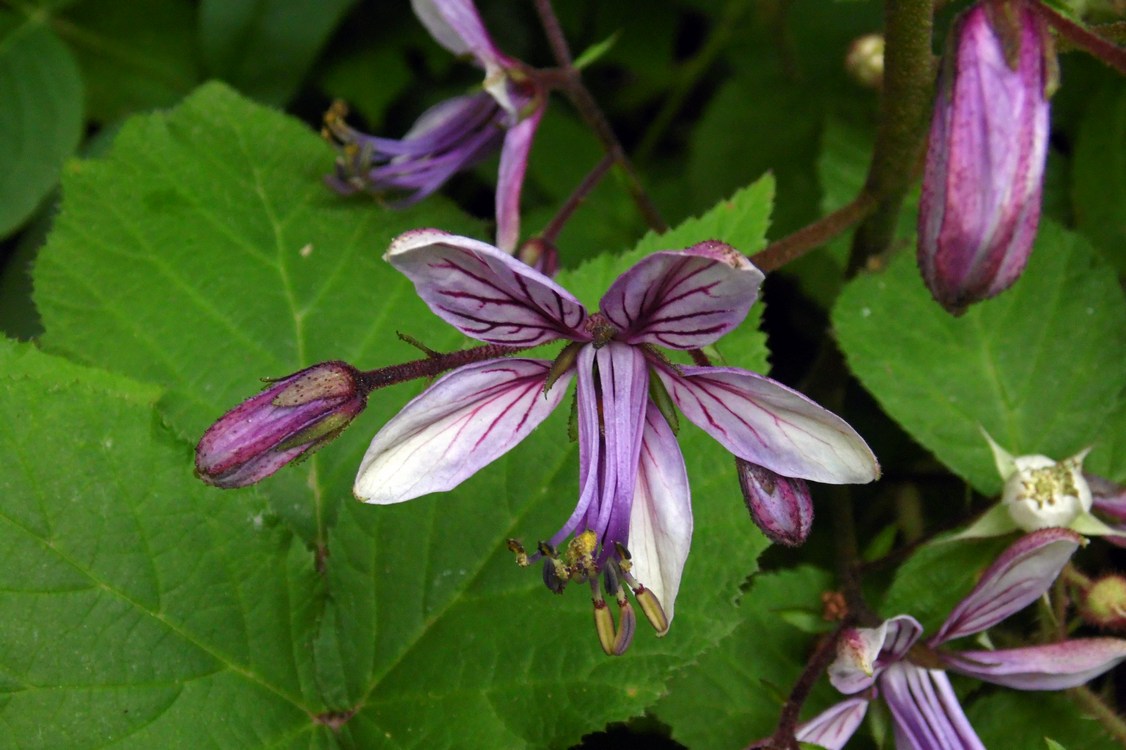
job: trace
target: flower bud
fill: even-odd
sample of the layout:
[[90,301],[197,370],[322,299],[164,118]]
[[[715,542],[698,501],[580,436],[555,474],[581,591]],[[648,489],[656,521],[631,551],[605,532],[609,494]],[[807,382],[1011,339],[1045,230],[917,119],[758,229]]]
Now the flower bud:
[[554,243],[541,237],[533,237],[523,244],[516,253],[516,257],[539,272],[550,278],[554,276],[558,269],[558,251]]
[[857,83],[866,88],[878,89],[883,87],[885,40],[882,34],[872,33],[861,36],[854,40],[847,53],[845,61],[845,70]]
[[1049,110],[1046,91],[1051,79],[1047,35],[1039,16],[1021,5],[1008,5],[995,12],[978,3],[958,19],[940,76],[928,146],[918,224],[918,259],[922,275],[934,298],[951,313],[960,314],[969,304],[995,296],[1015,282],[1029,258],[1039,219],[1042,181],[1048,138]]
[[271,381],[265,390],[225,414],[206,431],[196,448],[196,473],[204,482],[222,488],[233,488],[251,485],[273,474],[283,466],[310,453],[336,437],[365,408],[367,391],[360,384],[360,372],[342,361],[330,361],[313,366],[282,379]]
[[1093,582],[1083,595],[1080,611],[1085,621],[1102,628],[1121,630],[1126,630],[1126,578],[1120,575],[1108,575]]
[[771,541],[788,546],[797,546],[803,544],[811,529],[813,518],[813,507],[807,483],[801,479],[781,476],[761,467],[737,458],[737,468],[741,487],[746,504],[753,520]]

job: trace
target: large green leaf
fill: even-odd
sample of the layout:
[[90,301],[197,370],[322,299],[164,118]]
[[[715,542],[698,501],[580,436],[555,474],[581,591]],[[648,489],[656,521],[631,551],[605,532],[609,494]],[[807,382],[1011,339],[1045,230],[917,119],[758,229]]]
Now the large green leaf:
[[1126,88],[1119,79],[1090,97],[1090,105],[1079,131],[1074,153],[1072,190],[1076,217],[1080,230],[1111,258],[1120,272],[1126,273],[1126,220],[1122,208],[1126,203],[1126,150],[1122,146],[1126,125]]
[[[633,647],[623,659],[606,659],[597,645],[586,591],[553,598],[542,585],[539,570],[518,570],[504,540],[546,538],[564,523],[577,497],[577,447],[568,440],[563,409],[515,450],[450,493],[392,507],[363,506],[351,500],[351,481],[370,434],[423,385],[373,392],[367,414],[335,444],[248,492],[190,488],[215,502],[241,505],[261,495],[274,515],[309,546],[288,548],[286,563],[323,571],[303,592],[311,597],[323,587],[315,637],[301,664],[314,675],[315,695],[339,726],[338,742],[347,747],[565,746],[608,723],[638,714],[662,693],[669,675],[735,627],[737,588],[766,542],[746,518],[729,454],[689,424],[680,433],[694,492],[696,549],[688,561],[671,633],[659,641],[641,625]],[[411,212],[393,213],[365,199],[343,200],[320,185],[332,155],[312,132],[275,112],[247,103],[222,86],[210,84],[171,113],[146,116],[127,123],[104,160],[77,163],[65,180],[63,210],[36,270],[36,297],[44,316],[44,347],[167,389],[157,408],[180,446],[172,463],[189,484],[189,445],[217,415],[251,393],[258,375],[281,375],[318,360],[342,358],[370,368],[422,356],[395,338],[398,329],[444,351],[467,343],[416,300],[410,283],[377,258],[395,234],[416,225],[470,233],[479,228],[442,202],[431,200]],[[760,242],[770,203],[769,184],[751,189],[699,225],[706,236],[726,225],[752,246]],[[560,280],[594,301],[628,259],[598,260]],[[734,357],[742,363],[765,360],[761,337],[750,324]],[[674,235],[667,239],[675,248],[703,238]],[[318,737],[314,715],[305,717],[305,732]],[[213,506],[204,504],[197,522],[206,523]],[[733,228],[718,216],[743,216]],[[267,642],[262,647],[292,650],[290,645]]]
[[967,715],[986,747],[997,748],[1011,747],[1015,748],[1064,747],[1068,750],[1110,750],[1121,747],[1097,722],[1087,715],[1081,707],[1061,693],[1027,692],[999,689],[994,693],[976,701],[967,708]]
[[883,273],[861,277],[849,284],[834,307],[833,323],[851,368],[892,417],[945,464],[985,494],[999,492],[1001,482],[980,428],[984,427],[1004,448],[1017,455],[1037,452],[1060,459],[1100,441],[1107,418],[1121,398],[1126,379],[1121,353],[1126,349],[1126,304],[1115,274],[1082,238],[1044,221],[1027,269],[1013,288],[994,299],[975,305],[958,319],[944,313],[925,290],[910,253],[900,254]]
[[0,435],[6,469],[0,476],[0,555],[4,560],[1,588],[0,711],[7,746],[47,748],[124,747],[316,747],[328,739],[329,731],[310,718],[323,712],[308,654],[314,638],[319,579],[303,546],[253,492],[223,497],[194,482],[184,446],[154,424],[152,408],[157,389],[2,341],[0,347],[0,416],[7,428]]
[[39,14],[25,18],[0,10],[0,110],[0,229],[0,236],[4,236],[21,225],[55,186],[64,160],[71,155],[78,144],[82,129],[82,85],[77,67],[69,51],[45,24],[45,16]]

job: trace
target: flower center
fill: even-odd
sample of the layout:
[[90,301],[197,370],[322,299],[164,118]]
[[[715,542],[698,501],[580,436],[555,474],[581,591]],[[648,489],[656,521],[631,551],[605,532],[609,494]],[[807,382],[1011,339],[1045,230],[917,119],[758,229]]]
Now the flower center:
[[[636,626],[636,614],[625,593],[625,585],[630,588],[642,612],[661,637],[668,631],[669,623],[659,599],[631,574],[632,562],[630,554],[624,546],[615,542],[613,552],[600,561],[600,545],[595,531],[588,529],[573,537],[561,553],[546,542],[539,542],[537,554],[529,556],[518,540],[508,539],[507,546],[515,555],[518,566],[526,567],[539,558],[543,558],[543,580],[548,589],[560,595],[569,582],[590,583],[596,628],[603,650],[609,655],[621,655],[629,648]],[[605,600],[614,597],[620,610],[616,624]]]
[[618,332],[616,328],[607,321],[605,317],[600,313],[594,313],[589,316],[585,324],[586,331],[591,335],[593,339],[591,343],[596,349],[601,348],[611,341],[615,337]]
[[1020,466],[1018,458],[1018,471],[1008,480],[1003,499],[1015,523],[1021,528],[1028,531],[1049,527],[1068,527],[1081,514],[1090,508],[1085,499],[1089,494],[1080,484],[1085,485],[1076,462],[1070,459],[1056,463],[1044,460],[1045,465],[1031,465]]

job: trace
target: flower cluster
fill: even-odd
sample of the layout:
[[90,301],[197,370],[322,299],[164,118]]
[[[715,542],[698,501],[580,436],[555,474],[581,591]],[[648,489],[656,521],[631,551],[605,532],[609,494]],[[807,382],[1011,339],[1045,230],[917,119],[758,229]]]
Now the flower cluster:
[[1056,690],[1081,685],[1126,660],[1126,640],[1107,638],[1083,638],[1014,649],[953,651],[942,648],[950,641],[987,630],[1043,596],[1083,539],[1078,534],[1064,529],[1052,528],[1033,532],[1014,543],[985,571],[976,587],[955,607],[936,634],[921,642],[922,626],[910,615],[895,616],[876,627],[845,631],[838,643],[838,656],[829,669],[830,682],[843,694],[856,696],[833,706],[805,724],[798,730],[797,739],[835,750],[842,748],[862,721],[870,701],[880,696],[890,709],[897,748],[984,748],[959,703],[945,670],[950,670],[981,680],[1021,690]]

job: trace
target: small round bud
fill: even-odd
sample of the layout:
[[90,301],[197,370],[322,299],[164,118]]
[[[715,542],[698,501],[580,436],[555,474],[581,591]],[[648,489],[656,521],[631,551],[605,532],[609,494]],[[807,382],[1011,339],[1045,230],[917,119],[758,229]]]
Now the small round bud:
[[532,237],[520,247],[516,253],[516,257],[534,269],[547,276],[552,278],[558,269],[558,250],[552,242],[541,237]]
[[1116,630],[1126,630],[1126,578],[1121,575],[1108,575],[1093,582],[1084,595],[1080,610],[1084,619],[1097,627]]
[[867,88],[880,89],[882,85],[884,70],[884,59],[885,41],[882,34],[872,33],[860,37],[854,40],[849,49],[845,59],[846,72],[859,84]]

